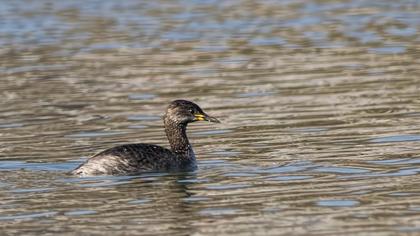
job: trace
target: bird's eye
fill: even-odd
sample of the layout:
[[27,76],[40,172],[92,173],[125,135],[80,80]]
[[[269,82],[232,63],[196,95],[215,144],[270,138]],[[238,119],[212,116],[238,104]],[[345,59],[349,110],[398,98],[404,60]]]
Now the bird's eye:
[[194,114],[194,110],[193,109],[189,109],[189,112],[192,114]]

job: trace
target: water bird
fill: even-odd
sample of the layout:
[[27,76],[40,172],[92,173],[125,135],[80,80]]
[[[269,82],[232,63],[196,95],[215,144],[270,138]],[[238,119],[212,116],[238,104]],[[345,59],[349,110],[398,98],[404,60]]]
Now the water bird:
[[184,100],[175,100],[169,104],[163,117],[165,132],[171,148],[169,149],[157,145],[141,143],[120,145],[103,151],[91,157],[85,162],[72,171],[71,174],[79,176],[114,175],[130,175],[144,172],[157,171],[161,172],[172,171],[189,171],[197,169],[195,154],[186,134],[187,124],[198,121],[206,121],[220,123],[218,119],[208,115],[196,104],[190,101]]

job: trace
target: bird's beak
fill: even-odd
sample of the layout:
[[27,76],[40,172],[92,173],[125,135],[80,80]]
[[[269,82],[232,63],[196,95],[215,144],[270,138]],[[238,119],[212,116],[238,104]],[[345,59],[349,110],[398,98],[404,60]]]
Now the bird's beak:
[[221,123],[217,118],[210,116],[204,113],[205,114],[196,114],[195,113],[194,118],[195,116],[194,121],[207,121],[217,123]]

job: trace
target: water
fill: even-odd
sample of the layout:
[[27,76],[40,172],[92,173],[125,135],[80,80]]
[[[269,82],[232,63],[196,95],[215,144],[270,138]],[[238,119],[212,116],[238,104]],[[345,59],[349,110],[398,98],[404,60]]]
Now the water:
[[[420,235],[420,97],[419,48],[420,3],[416,1],[199,1],[129,1],[0,1],[0,157],[0,226],[4,235],[48,235],[64,234],[115,235],[344,235]],[[196,172],[178,173],[153,173],[128,177],[75,178],[65,174],[96,152],[122,143],[145,142],[167,146],[160,118],[166,105],[177,98],[190,99],[221,120],[222,124],[197,123],[189,126],[189,135],[198,157],[199,168]]]

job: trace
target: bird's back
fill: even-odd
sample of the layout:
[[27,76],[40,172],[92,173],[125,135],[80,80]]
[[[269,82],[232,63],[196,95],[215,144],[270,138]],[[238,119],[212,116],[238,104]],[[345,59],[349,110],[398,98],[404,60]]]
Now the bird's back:
[[88,159],[88,160],[70,173],[81,176],[106,175],[124,175],[150,171],[166,171],[183,169],[188,170],[195,169],[195,160],[182,158],[165,148],[156,145],[148,144],[127,144],[125,145],[117,146],[103,151]]

